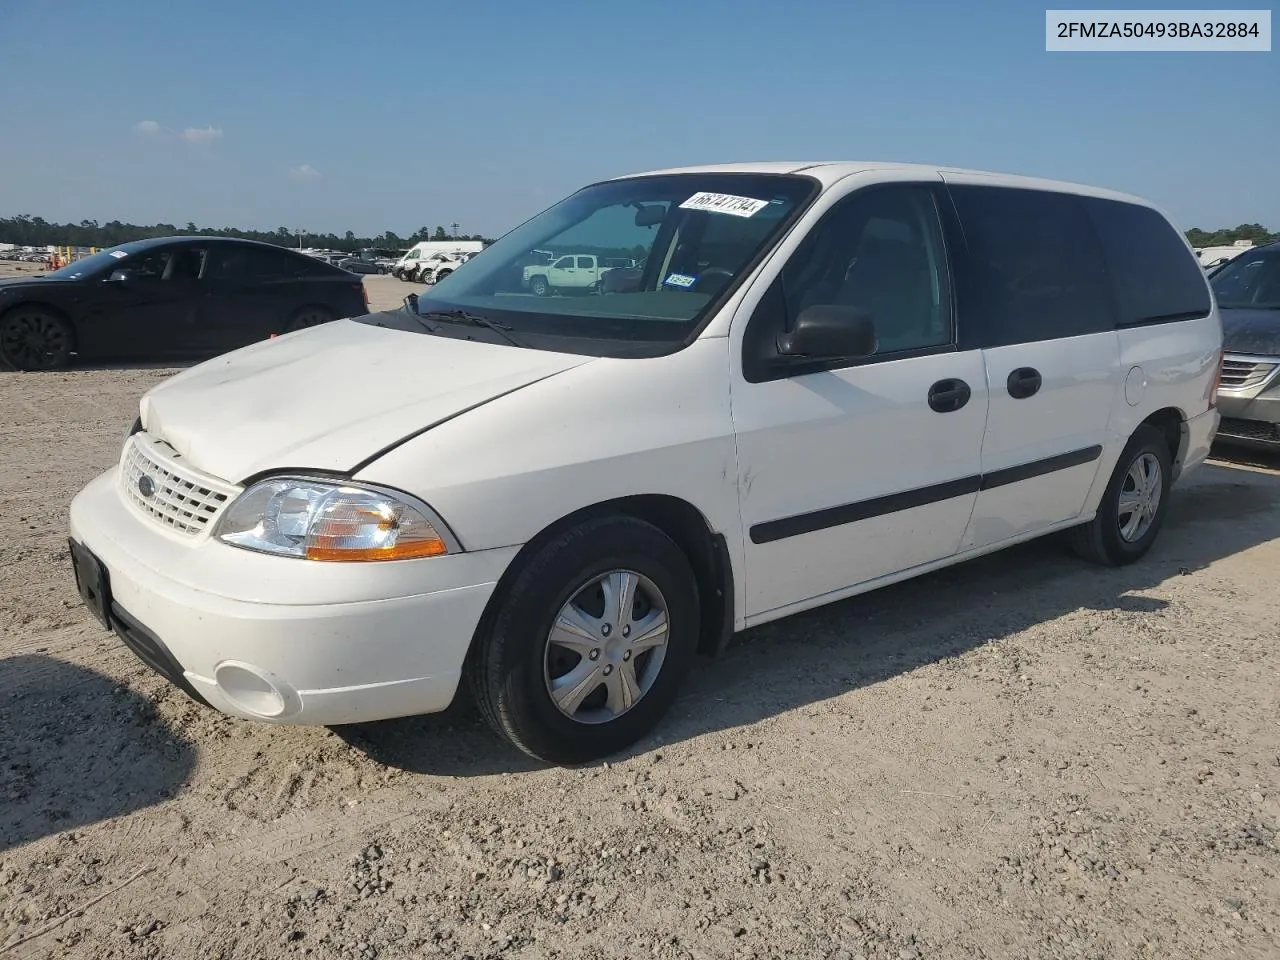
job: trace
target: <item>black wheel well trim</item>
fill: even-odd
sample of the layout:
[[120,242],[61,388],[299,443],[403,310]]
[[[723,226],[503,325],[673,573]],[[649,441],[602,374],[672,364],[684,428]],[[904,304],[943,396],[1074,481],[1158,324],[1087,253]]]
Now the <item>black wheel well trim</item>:
[[1186,418],[1182,411],[1173,407],[1165,407],[1155,411],[1146,417],[1140,425],[1151,425],[1163,434],[1169,449],[1170,459],[1175,479],[1180,472],[1182,460],[1185,455],[1189,439],[1188,431],[1185,425]]
[[700,510],[685,500],[666,494],[647,494],[618,497],[583,507],[547,525],[522,546],[500,577],[473,634],[466,659],[470,661],[505,597],[512,581],[518,576],[528,558],[550,540],[578,524],[602,517],[630,517],[650,523],[669,536],[683,552],[694,571],[702,601],[698,653],[714,657],[724,650],[735,631],[735,595],[732,564],[725,535],[713,530]]

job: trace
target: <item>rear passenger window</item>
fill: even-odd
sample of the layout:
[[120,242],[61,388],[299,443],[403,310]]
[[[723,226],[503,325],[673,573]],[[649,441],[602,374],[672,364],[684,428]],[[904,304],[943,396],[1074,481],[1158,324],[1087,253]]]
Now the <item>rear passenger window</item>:
[[303,273],[306,267],[317,273],[326,269],[321,266],[308,264],[286,252],[254,247],[234,245],[223,245],[214,255],[214,277],[222,279],[274,279],[293,278]]
[[1033,190],[959,185],[950,187],[966,238],[966,252],[958,279],[961,330],[972,331],[982,348],[1098,333],[1114,329],[1112,299],[1103,257],[1085,206],[1078,196]]
[[1203,270],[1171,224],[1155,210],[1134,204],[1089,197],[1086,202],[1104,252],[1115,291],[1119,325],[1129,325],[1205,317],[1210,312],[1210,298]]

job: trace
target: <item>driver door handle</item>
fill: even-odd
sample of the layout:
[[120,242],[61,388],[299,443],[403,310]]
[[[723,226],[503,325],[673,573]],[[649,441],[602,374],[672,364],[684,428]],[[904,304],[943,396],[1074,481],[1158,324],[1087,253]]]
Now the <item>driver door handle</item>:
[[928,402],[931,409],[939,413],[947,413],[957,411],[965,406],[971,397],[971,389],[967,383],[961,379],[949,378],[937,382],[932,385],[928,394]]

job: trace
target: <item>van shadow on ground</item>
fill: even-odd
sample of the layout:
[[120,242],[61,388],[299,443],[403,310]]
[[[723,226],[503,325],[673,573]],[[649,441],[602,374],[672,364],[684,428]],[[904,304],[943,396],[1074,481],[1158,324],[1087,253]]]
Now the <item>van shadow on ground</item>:
[[175,796],[186,783],[196,760],[192,745],[174,735],[158,718],[150,702],[102,674],[41,655],[22,655],[0,660],[0,852],[37,839],[138,810]]
[[[1210,463],[1199,468],[1174,490],[1166,523],[1154,548],[1141,562],[1122,568],[1098,568],[1068,554],[1059,538],[1046,538],[744,632],[717,661],[700,663],[686,682],[680,699],[652,735],[629,752],[639,754],[656,746],[746,724],[836,696],[949,657],[1079,609],[1157,611],[1166,606],[1162,600],[1134,595],[1280,536],[1280,476]],[[339,728],[339,735],[383,764],[415,772],[469,776],[532,769],[538,766],[493,736],[468,701],[442,715]]]

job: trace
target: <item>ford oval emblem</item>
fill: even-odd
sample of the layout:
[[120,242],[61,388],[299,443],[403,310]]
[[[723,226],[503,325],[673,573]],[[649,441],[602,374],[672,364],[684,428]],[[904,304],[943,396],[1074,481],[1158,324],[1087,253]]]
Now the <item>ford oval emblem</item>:
[[138,489],[142,497],[149,499],[155,495],[156,487],[153,478],[147,475],[142,475],[137,482]]

